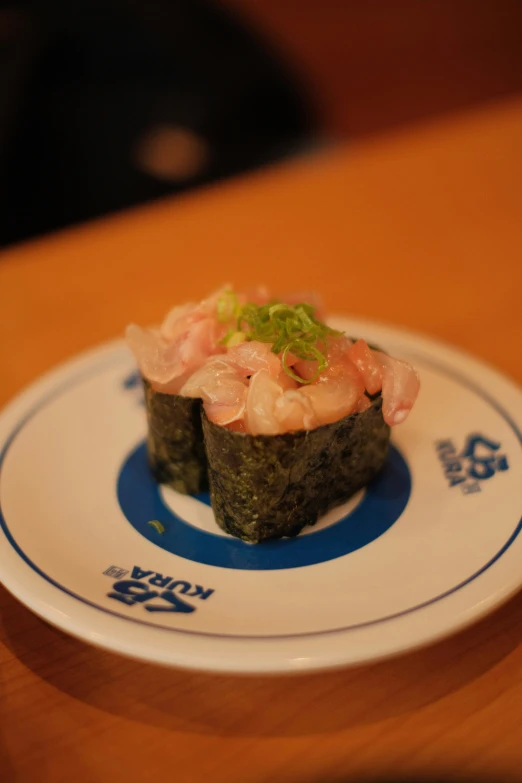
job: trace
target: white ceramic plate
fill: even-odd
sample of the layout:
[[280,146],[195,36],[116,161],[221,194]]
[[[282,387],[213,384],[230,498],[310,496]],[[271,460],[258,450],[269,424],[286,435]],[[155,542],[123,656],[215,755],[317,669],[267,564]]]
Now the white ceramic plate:
[[[146,468],[144,441],[146,428],[142,397],[131,354],[120,342],[92,351],[46,376],[15,400],[0,417],[0,578],[9,591],[36,613],[74,636],[118,652],[163,664],[232,672],[280,672],[335,667],[384,657],[436,640],[486,614],[516,591],[522,584],[522,454],[521,445],[522,393],[510,381],[472,358],[423,337],[367,322],[334,318],[333,324],[350,334],[362,336],[415,363],[423,383],[418,403],[406,423],[394,430],[391,453],[382,475],[364,492],[295,539],[251,546],[222,533],[216,526],[206,498],[188,498],[154,484]],[[167,529],[163,536],[148,522],[159,519]]]

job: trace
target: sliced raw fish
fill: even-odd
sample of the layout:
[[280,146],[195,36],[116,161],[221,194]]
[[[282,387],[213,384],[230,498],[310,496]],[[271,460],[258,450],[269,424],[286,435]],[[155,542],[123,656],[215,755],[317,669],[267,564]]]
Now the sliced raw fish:
[[361,373],[364,381],[365,387],[369,394],[373,395],[380,391],[382,386],[381,369],[380,365],[375,357],[374,353],[369,347],[365,340],[359,339],[350,347],[348,353],[349,357]]
[[382,383],[383,413],[384,420],[390,426],[394,426],[403,422],[407,417],[418,395],[420,382],[417,372],[405,361],[396,359],[377,351],[374,353],[381,366]]

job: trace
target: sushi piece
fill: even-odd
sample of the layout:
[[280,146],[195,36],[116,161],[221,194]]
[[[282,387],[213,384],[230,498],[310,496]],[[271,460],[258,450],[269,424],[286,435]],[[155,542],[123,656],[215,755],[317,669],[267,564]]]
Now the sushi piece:
[[216,521],[226,532],[250,542],[297,535],[304,526],[313,524],[330,508],[345,501],[374,478],[386,459],[391,427],[405,420],[419,391],[418,375],[407,363],[389,356],[362,340],[353,340],[327,326],[318,316],[318,302],[299,302],[300,297],[287,296],[284,301],[270,299],[266,291],[239,295],[226,288],[199,305],[179,310],[158,331],[138,332],[131,326],[128,336],[144,377],[149,425],[149,460],[156,479],[190,494],[204,488],[207,477]]
[[207,462],[204,448],[201,421],[201,401],[180,394],[181,388],[205,362],[210,357],[225,353],[234,342],[234,330],[241,307],[247,302],[263,304],[271,299],[263,286],[238,295],[228,286],[224,286],[203,301],[176,306],[168,313],[160,326],[143,328],[131,323],[126,330],[126,339],[141,372],[144,389],[148,428],[148,460],[152,473],[157,481],[185,494],[197,494],[208,489]]
[[145,328],[130,324],[126,331],[127,342],[135,357],[143,379],[148,427],[148,460],[152,473],[157,481],[185,494],[194,494],[208,489],[207,466],[201,423],[201,401],[180,395],[179,391],[187,379],[210,357],[226,350],[220,342],[237,316],[238,303],[229,288],[223,288],[198,304],[191,303],[173,308],[159,327]]
[[303,430],[274,435],[251,435],[233,431],[212,423],[203,413],[203,429],[209,468],[209,477],[212,507],[217,522],[224,531],[254,544],[269,539],[295,536],[307,525],[313,525],[328,509],[345,501],[374,478],[382,467],[388,450],[390,431],[382,416],[382,400],[379,395],[364,412],[349,415],[336,422],[323,425],[309,431]]

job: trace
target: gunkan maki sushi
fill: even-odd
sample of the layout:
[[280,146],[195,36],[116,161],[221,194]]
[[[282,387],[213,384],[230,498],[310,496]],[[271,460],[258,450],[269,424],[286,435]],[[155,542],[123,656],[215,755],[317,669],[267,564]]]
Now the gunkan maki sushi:
[[227,287],[200,303],[174,308],[157,330],[128,326],[127,339],[142,373],[146,395],[149,463],[156,480],[184,493],[195,493],[209,487],[216,522],[227,532],[251,543],[296,535],[307,525],[313,525],[328,509],[345,501],[374,478],[386,459],[391,427],[405,420],[420,390],[417,372],[404,361],[393,358],[360,339],[354,340],[326,325],[318,298],[309,294],[271,298],[264,289],[240,294]]

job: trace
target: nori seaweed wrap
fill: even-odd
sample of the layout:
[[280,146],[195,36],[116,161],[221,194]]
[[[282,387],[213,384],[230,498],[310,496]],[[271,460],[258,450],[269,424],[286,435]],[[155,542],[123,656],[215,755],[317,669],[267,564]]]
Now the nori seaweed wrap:
[[143,378],[148,427],[147,443],[149,464],[153,475],[158,483],[165,484],[184,494],[196,494],[208,489],[207,461],[204,447],[201,416],[201,400],[182,396],[177,394],[167,394],[154,390],[149,382]]
[[252,435],[234,432],[212,423],[202,411],[204,441],[208,461],[211,502],[217,522],[223,530],[246,541],[256,543],[264,540],[296,535],[307,525],[313,525],[328,509],[345,501],[374,478],[383,465],[388,449],[390,429],[382,417],[382,400],[379,395],[365,412],[351,414],[337,422],[324,425],[312,430],[275,435]]

